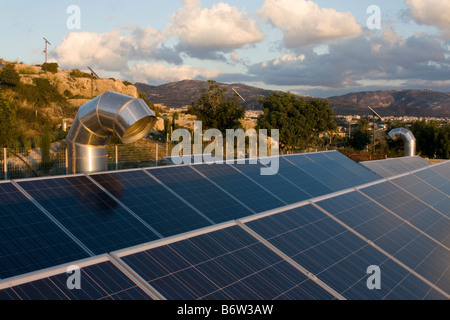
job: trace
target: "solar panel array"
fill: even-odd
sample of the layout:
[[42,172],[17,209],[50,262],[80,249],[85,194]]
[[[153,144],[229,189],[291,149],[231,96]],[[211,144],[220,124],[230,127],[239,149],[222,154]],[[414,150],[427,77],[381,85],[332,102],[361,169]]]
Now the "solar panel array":
[[[450,165],[445,162],[386,179],[335,151],[279,157],[279,173],[265,176],[259,173],[264,164],[199,164],[60,177],[51,179],[28,179],[0,184],[0,189],[8,200],[0,201],[2,278],[8,278],[0,282],[0,299],[221,299],[448,299],[450,295],[449,213]],[[86,278],[87,292],[68,290],[64,280],[68,277],[65,267],[71,264],[81,265],[83,284]],[[378,266],[381,271],[381,289],[368,289],[368,266]],[[21,242],[5,236],[8,232],[17,235]],[[23,225],[27,226],[20,235],[16,230]]]

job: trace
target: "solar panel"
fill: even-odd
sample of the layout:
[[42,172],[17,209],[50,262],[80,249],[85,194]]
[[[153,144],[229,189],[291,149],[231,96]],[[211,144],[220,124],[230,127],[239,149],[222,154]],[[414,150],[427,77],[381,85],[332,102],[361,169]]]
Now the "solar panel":
[[[307,205],[281,213],[272,215],[246,223],[246,225],[328,285],[347,299],[395,299],[400,294],[405,299],[442,298],[443,296],[428,286],[422,284],[420,280],[413,276],[406,270],[378,251],[367,242],[360,238],[316,208],[311,205]],[[370,290],[367,286],[367,268],[373,264],[381,267],[383,278],[381,290]],[[420,288],[416,290],[418,283]]]
[[235,219],[253,214],[251,210],[240,203],[234,198],[203,177],[189,166],[175,166],[171,167],[167,167],[162,170],[148,169],[147,171],[161,182],[180,196],[214,222],[217,223]]
[[[334,189],[335,180],[333,176],[325,177],[326,173],[320,169],[320,167],[308,159],[301,155],[298,156],[280,157],[279,162],[279,170],[278,174],[295,185],[307,195],[306,199],[326,194],[332,192]],[[323,183],[326,179],[327,186]]]
[[104,174],[94,174],[90,176],[103,186],[107,190],[151,226],[160,234],[165,237],[197,229],[212,224],[186,204],[178,199],[160,184],[148,175],[145,171],[139,170],[132,170],[130,171],[116,172]]
[[378,203],[382,205],[403,219],[407,220],[412,225],[437,241],[450,248],[450,220],[443,214],[417,198],[409,194],[390,182],[385,182],[359,190],[373,199]]
[[304,156],[318,164],[321,168],[340,181],[340,183],[336,190],[344,189],[347,187],[355,186],[363,184],[370,181],[368,181],[359,176],[351,170],[350,170],[345,166],[341,165],[342,161],[336,161],[332,160],[323,153],[312,153]]
[[[450,253],[448,249],[433,240],[369,199],[362,194],[356,191],[318,202],[318,205],[393,257],[399,261],[429,284],[435,284],[438,290],[445,292],[450,292],[450,268],[448,262],[450,258]],[[383,184],[373,185],[374,193],[379,189],[382,193]]]
[[134,270],[146,281],[167,299],[244,299],[258,300],[281,299],[333,299],[333,296],[250,235],[238,226],[232,226],[210,232],[157,247],[150,248],[128,254],[124,251],[118,254],[123,261]]
[[[402,176],[398,178],[391,180],[391,182],[398,186],[440,212],[450,218],[450,197],[443,192],[439,187],[435,187],[427,182],[414,175],[410,175]],[[450,181],[449,184],[450,187]]]
[[348,157],[341,153],[337,151],[329,151],[327,152],[323,152],[322,154],[327,157],[334,161],[345,168],[358,176],[358,177],[364,181],[361,183],[366,183],[381,179],[382,177],[358,163],[357,163]]
[[367,161],[359,162],[364,166],[368,168],[383,177],[389,177],[413,171],[417,169],[424,168],[431,165],[428,161],[419,156],[414,156],[412,157],[391,158],[382,160]]
[[88,253],[81,248],[78,244],[65,233],[16,188],[12,183],[7,182],[5,183],[0,183],[0,278],[7,278],[49,267],[59,264],[79,259],[89,257]]
[[319,196],[351,187],[349,182],[342,179],[304,155],[294,155],[283,158],[283,160],[300,169],[304,172],[304,175],[308,176],[311,182],[302,177],[298,182],[302,183],[304,180],[303,186],[314,196]]
[[413,173],[413,175],[428,183],[434,187],[448,196],[450,196],[450,180],[446,179],[446,178],[430,168],[426,168],[428,169],[421,170]]
[[54,217],[95,254],[102,254],[160,238],[138,220],[85,176],[77,176],[61,177],[50,179],[36,179],[19,181],[18,184],[27,192]]
[[450,180],[450,161],[445,161],[435,166],[431,167],[431,169],[448,180]]
[[[238,171],[228,164],[213,164],[209,165],[196,165],[191,168],[201,173],[220,187],[240,201],[246,204],[254,213],[261,212],[282,206],[285,204],[266,189]],[[251,166],[253,164],[244,164],[247,166]]]
[[232,164],[233,167],[237,169],[243,174],[247,177],[254,181],[259,185],[262,186],[272,194],[279,199],[285,204],[290,204],[301,201],[307,199],[312,196],[301,189],[296,185],[282,176],[278,174],[270,175],[261,175],[261,168],[265,168],[265,166],[258,162],[257,164]]
[[20,278],[13,280],[8,283],[0,283],[0,300],[151,300],[151,296],[148,294],[106,257],[99,257],[92,260],[87,260],[75,265],[79,268],[79,288],[74,286],[76,280],[70,279],[74,274],[73,269],[68,269],[69,265],[40,273],[31,277]]

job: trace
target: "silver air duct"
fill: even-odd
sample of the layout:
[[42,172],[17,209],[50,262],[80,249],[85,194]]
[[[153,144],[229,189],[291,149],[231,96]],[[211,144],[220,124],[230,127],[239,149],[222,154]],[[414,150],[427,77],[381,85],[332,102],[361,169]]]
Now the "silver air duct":
[[68,149],[68,169],[69,173],[85,173],[103,171],[107,171],[107,157],[106,146],[111,134],[116,133],[123,143],[132,143],[146,136],[150,131],[156,122],[156,117],[143,100],[114,92],[108,91],[80,107],[77,115],[67,136],[66,141]]
[[415,156],[416,150],[416,140],[412,132],[404,128],[397,128],[392,130],[388,133],[391,139],[395,141],[401,138],[404,142],[404,155],[407,156]]

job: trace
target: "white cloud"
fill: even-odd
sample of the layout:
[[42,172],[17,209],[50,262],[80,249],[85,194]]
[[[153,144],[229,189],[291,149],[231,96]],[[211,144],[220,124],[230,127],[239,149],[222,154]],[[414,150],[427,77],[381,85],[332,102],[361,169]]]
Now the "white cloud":
[[83,68],[90,66],[107,71],[120,71],[128,68],[128,63],[133,60],[162,60],[178,64],[182,62],[180,57],[173,49],[165,47],[164,43],[165,37],[160,30],[153,29],[149,26],[144,29],[136,27],[132,28],[128,27],[128,34],[124,34],[123,30],[117,29],[113,30],[106,33],[82,32],[69,33],[55,49],[52,53],[54,57],[63,68]]
[[142,64],[140,65],[136,65],[130,66],[129,70],[128,70],[122,74],[133,82],[137,82],[151,84],[157,84],[183,80],[188,79],[194,79],[198,78],[205,79],[210,79],[215,78],[220,75],[220,71],[186,65],[180,66],[169,67],[158,64]]
[[348,12],[339,12],[333,9],[325,8],[320,8],[317,4],[312,1],[302,0],[265,0],[263,7],[258,11],[261,16],[271,22],[274,26],[283,30],[285,45],[289,48],[297,48],[306,45],[323,43],[335,39],[340,39],[358,36],[362,31],[361,26],[357,24],[352,14]]
[[442,30],[444,36],[447,40],[450,39],[450,0],[429,0],[425,1],[421,0],[406,0],[405,3],[411,7],[408,11],[409,15],[418,23],[427,25],[434,26]]
[[114,30],[104,34],[84,32],[75,33],[71,33],[65,36],[61,44],[55,48],[53,52],[60,66],[68,68],[86,68],[87,64],[100,69],[111,71],[122,70],[127,64],[127,55],[128,49],[122,45],[124,40],[119,30]]
[[242,48],[249,44],[253,44],[262,41],[265,37],[260,30],[256,21],[249,18],[245,12],[239,12],[237,8],[222,2],[215,4],[210,8],[200,8],[201,0],[183,0],[184,7],[177,11],[171,18],[173,22],[170,29],[173,34],[178,37],[182,48],[192,55],[199,55],[201,51],[213,52],[222,51],[230,51],[236,49]]

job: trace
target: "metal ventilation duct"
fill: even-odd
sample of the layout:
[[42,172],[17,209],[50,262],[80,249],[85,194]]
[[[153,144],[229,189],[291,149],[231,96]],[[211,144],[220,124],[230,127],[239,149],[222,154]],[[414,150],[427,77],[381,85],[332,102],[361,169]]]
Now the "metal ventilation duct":
[[107,171],[107,157],[106,146],[111,134],[116,133],[123,143],[132,143],[147,135],[154,125],[156,121],[156,117],[143,100],[114,92],[108,91],[80,107],[80,108],[66,139],[68,150],[68,169],[69,173],[85,173],[103,171]]
[[407,156],[415,156],[416,150],[416,140],[412,132],[404,128],[397,128],[392,130],[388,133],[391,138],[395,141],[401,138],[404,142],[404,155]]

